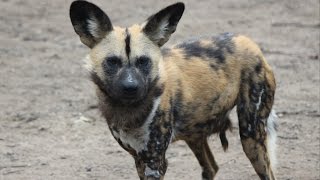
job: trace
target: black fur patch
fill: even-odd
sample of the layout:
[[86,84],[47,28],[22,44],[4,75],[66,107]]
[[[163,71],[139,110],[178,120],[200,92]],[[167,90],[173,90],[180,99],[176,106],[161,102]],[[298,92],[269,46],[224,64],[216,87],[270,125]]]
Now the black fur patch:
[[217,49],[215,49],[212,47],[207,48],[201,46],[199,41],[192,41],[194,42],[189,42],[183,43],[177,46],[179,48],[183,49],[187,58],[190,57],[196,57],[205,58],[203,57],[211,58],[215,58],[220,60],[220,52],[217,52]]
[[90,72],[90,76],[91,80],[95,83],[102,92],[106,94],[106,88],[104,83],[101,79],[96,73],[97,72]]
[[[184,50],[186,57],[186,58],[191,57],[197,57],[205,59],[207,58],[212,59],[216,59],[218,63],[224,63],[226,58],[225,56],[227,52],[228,53],[230,54],[234,53],[234,44],[232,40],[234,36],[233,34],[229,33],[225,33],[221,35],[212,39],[213,43],[211,47],[202,47],[200,43],[200,41],[196,41],[186,42],[176,46],[178,47],[176,48],[180,48]],[[210,66],[215,69],[219,67],[213,64]]]
[[130,35],[128,31],[128,29],[126,29],[126,32],[125,45],[126,54],[129,60],[130,52],[131,52],[130,45]]
[[222,50],[226,50],[227,52],[231,54],[234,53],[234,44],[232,40],[232,39],[234,36],[234,34],[230,33],[226,32],[228,33],[224,33],[216,37],[214,37],[214,41],[218,48]]

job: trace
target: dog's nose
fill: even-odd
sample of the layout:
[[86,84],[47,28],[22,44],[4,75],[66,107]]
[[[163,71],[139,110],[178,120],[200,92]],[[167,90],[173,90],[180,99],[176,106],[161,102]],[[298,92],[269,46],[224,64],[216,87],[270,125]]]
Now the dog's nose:
[[123,81],[122,82],[122,89],[124,94],[127,95],[135,95],[137,93],[138,87],[138,82],[136,78],[134,77],[130,71],[129,70],[126,74],[126,75]]
[[127,97],[133,97],[138,93],[139,87],[139,82],[137,78],[137,76],[135,72],[132,68],[128,68],[123,71],[120,77],[120,89],[122,94]]
[[125,81],[122,86],[123,86],[122,88],[124,93],[127,95],[132,95],[136,94],[136,93],[138,89],[138,83],[135,81]]

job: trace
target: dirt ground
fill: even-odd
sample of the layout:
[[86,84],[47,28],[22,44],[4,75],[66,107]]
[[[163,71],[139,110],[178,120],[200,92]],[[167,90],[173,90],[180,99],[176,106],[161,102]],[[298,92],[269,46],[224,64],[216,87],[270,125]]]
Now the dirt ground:
[[[82,60],[88,50],[79,40],[70,23],[68,13],[71,0],[0,0],[0,180],[32,180],[55,179],[67,180],[90,179],[138,179],[132,158],[113,139],[104,120],[97,109],[97,103],[93,86],[87,77]],[[240,1],[236,0],[196,1],[186,0],[186,10],[177,30],[168,44],[172,44],[193,36],[214,35],[224,32],[242,33],[253,38],[262,48],[266,57],[275,71],[278,87],[276,94],[275,107],[279,117],[278,146],[276,176],[280,179],[320,179],[320,114],[319,35],[320,25],[318,0],[246,0]],[[221,180],[236,179],[258,179],[248,159],[243,153],[238,134],[237,119],[233,113],[234,131],[227,133],[230,145],[228,152],[223,151],[217,136],[210,137],[210,144],[220,168],[216,178]],[[94,2],[106,11],[114,25],[127,26],[133,23],[142,22],[151,14],[175,1],[140,1],[120,0],[116,1],[98,0]],[[166,179],[172,180],[181,179],[200,179],[201,169],[192,153],[182,141],[171,145],[167,153],[169,164]]]

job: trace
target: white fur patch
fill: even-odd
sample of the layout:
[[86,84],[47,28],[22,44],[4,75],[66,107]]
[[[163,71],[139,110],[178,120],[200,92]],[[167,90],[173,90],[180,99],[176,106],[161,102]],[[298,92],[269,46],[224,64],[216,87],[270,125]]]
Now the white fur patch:
[[96,21],[95,17],[91,17],[91,19],[87,19],[88,29],[91,35],[95,37],[99,37],[99,25],[97,23],[97,19]]
[[264,90],[262,89],[259,96],[258,103],[256,105],[256,110],[258,111],[260,107],[261,103],[262,94],[264,93]]
[[268,133],[267,142],[267,150],[269,154],[270,158],[271,165],[273,166],[273,169],[276,165],[276,141],[277,137],[276,130],[276,121],[278,117],[277,116],[274,110],[272,110],[267,120],[267,135]]
[[151,176],[156,178],[160,178],[160,176],[161,176],[158,170],[153,170],[147,166],[146,167],[145,172],[145,176],[148,176],[146,177]]
[[125,146],[129,146],[134,149],[137,153],[142,151],[146,149],[149,138],[150,133],[149,126],[151,124],[157,110],[161,101],[160,97],[156,99],[155,99],[153,103],[153,107],[145,122],[141,127],[128,131],[119,130],[119,134],[115,131],[112,132],[113,134],[116,138],[121,140],[122,144]]
[[158,36],[157,38],[160,39],[165,38],[165,34],[167,33],[168,29],[169,22],[167,18],[160,23],[160,24]]

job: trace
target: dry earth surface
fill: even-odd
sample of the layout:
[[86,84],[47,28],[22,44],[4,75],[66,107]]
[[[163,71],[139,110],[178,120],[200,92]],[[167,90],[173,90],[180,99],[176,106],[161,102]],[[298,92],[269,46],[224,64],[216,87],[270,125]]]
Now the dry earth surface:
[[[112,137],[105,122],[99,114],[93,85],[88,79],[82,60],[88,50],[79,40],[72,28],[68,14],[70,0],[0,0],[0,180],[33,180],[56,179],[62,180],[95,179],[138,179],[132,158],[116,142]],[[262,48],[266,57],[275,71],[278,87],[276,95],[275,106],[279,116],[278,149],[278,164],[276,172],[278,179],[320,179],[320,108],[319,45],[319,32],[320,28],[318,0],[240,0],[193,1],[186,0],[186,11],[176,31],[168,45],[175,43],[192,36],[215,35],[224,32],[242,33],[253,38]],[[228,152],[223,151],[216,135],[210,137],[210,144],[220,168],[216,178],[221,180],[234,179],[257,179],[257,176],[243,152],[240,144],[236,117],[233,113],[234,131],[227,133],[230,145]],[[94,3],[99,5],[108,13],[114,25],[127,26],[133,23],[142,22],[151,14],[174,1],[170,0],[161,1],[98,0]],[[200,179],[200,168],[195,158],[184,142],[178,142],[171,145],[167,153],[169,164],[166,179]]]

